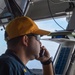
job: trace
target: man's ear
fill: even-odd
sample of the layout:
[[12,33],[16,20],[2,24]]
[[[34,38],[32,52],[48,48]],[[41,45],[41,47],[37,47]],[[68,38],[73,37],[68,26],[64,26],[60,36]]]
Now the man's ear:
[[22,39],[23,45],[28,46],[28,38],[25,34],[25,37],[24,35]]

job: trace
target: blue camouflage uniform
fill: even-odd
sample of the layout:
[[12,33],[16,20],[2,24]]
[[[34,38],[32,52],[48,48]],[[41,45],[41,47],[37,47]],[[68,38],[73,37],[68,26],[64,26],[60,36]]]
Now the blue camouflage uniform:
[[0,57],[0,75],[34,75],[22,62],[16,55],[9,50],[7,50],[4,55],[3,53]]

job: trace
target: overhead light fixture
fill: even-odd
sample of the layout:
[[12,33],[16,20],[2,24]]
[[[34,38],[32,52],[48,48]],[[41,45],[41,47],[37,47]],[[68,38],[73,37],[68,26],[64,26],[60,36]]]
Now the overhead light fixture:
[[68,2],[75,2],[75,0],[61,0],[59,1]]

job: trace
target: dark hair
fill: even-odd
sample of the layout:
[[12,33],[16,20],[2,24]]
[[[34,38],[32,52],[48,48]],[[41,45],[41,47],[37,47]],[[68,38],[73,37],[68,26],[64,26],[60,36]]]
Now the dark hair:
[[20,37],[17,37],[7,41],[7,46],[9,47],[10,46],[14,47],[17,46],[17,45],[23,36],[18,36]]
[[8,37],[8,35],[6,31],[5,32],[4,37],[5,35],[5,40],[7,41],[7,45],[8,47],[11,46],[15,47],[19,42],[23,36],[24,35],[17,37],[16,37],[12,39],[9,40]]

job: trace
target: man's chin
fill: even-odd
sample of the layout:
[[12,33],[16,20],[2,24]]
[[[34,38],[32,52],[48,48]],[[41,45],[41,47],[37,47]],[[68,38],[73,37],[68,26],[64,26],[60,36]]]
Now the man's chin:
[[31,57],[30,60],[33,60],[39,58],[39,56],[37,55],[35,55]]

